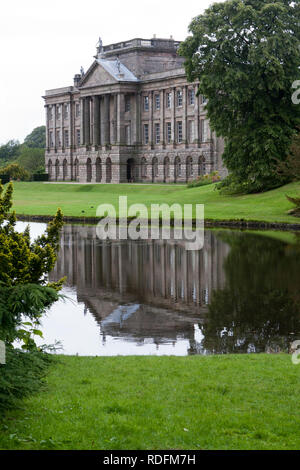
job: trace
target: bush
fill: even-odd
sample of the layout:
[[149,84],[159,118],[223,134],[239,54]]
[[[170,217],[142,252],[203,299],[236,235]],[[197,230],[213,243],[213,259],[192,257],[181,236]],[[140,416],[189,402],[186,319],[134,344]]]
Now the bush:
[[207,174],[203,176],[199,176],[197,179],[192,181],[188,183],[187,187],[190,188],[198,187],[207,185],[212,184],[219,181],[220,179],[220,177],[218,171],[215,171],[210,174]]
[[1,413],[9,408],[16,407],[18,400],[38,390],[42,385],[44,377],[50,364],[54,357],[43,352],[35,351],[26,353],[8,346],[6,349],[6,365],[0,365],[0,413]]
[[49,179],[49,175],[45,173],[35,173],[37,174],[33,174],[33,181],[48,181]]
[[6,174],[0,174],[0,180],[3,185],[7,184],[10,180],[10,176]]

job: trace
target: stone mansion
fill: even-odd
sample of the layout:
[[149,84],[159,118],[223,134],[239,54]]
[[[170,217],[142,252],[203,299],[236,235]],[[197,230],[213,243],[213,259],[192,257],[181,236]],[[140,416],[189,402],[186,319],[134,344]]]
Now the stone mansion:
[[137,39],[104,46],[99,38],[95,60],[87,71],[75,75],[73,86],[47,90],[44,97],[46,113],[46,169],[50,181],[68,181],[110,183],[143,182],[184,182],[194,179],[198,176],[218,170],[221,176],[227,173],[222,163],[223,141],[210,130],[205,110],[205,97],[197,95],[197,83],[188,83],[183,66],[184,59],[178,56],[177,51],[180,43],[171,39],[154,39]]

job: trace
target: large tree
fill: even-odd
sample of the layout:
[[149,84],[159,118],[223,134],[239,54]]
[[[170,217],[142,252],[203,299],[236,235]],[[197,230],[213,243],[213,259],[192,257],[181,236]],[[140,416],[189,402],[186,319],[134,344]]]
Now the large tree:
[[231,179],[248,191],[264,190],[282,183],[286,180],[275,171],[278,159],[285,160],[289,152],[292,138],[300,121],[300,106],[293,104],[291,97],[294,91],[291,86],[299,77],[300,52],[299,48],[300,20],[300,12],[299,1],[281,0],[229,0],[223,3],[214,4],[201,15],[195,18],[189,28],[191,35],[181,44],[180,53],[186,58],[185,67],[189,81],[200,80],[199,91],[209,99],[206,108],[211,127],[220,136],[224,136],[226,144],[223,159],[231,175]]
[[33,148],[37,148],[44,149],[46,145],[46,130],[45,126],[38,126],[40,127],[36,127],[29,135],[28,134],[24,140],[24,144],[28,147]]

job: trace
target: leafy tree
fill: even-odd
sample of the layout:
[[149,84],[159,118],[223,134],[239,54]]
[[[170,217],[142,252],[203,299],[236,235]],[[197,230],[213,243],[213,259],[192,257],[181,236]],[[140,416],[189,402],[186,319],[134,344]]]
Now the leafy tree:
[[293,104],[291,99],[293,92],[292,85],[299,76],[300,51],[299,46],[300,20],[300,4],[291,0],[229,0],[225,2],[214,4],[201,15],[195,18],[190,25],[189,29],[192,34],[181,44],[180,53],[186,58],[185,67],[189,81],[199,80],[199,92],[204,94],[208,99],[206,107],[212,129],[225,138],[225,147],[223,159],[231,175],[229,181],[241,186],[247,192],[264,190],[284,183],[288,179],[276,172],[276,159],[285,160],[289,152],[292,138],[300,121],[300,106]]
[[[22,317],[26,316],[38,325],[42,314],[47,309],[58,299],[58,292],[63,282],[49,284],[47,280],[47,274],[53,269],[59,245],[59,237],[63,222],[62,214],[59,208],[54,219],[48,226],[45,234],[31,243],[29,227],[22,233],[17,232],[15,228],[16,220],[15,212],[11,212],[13,188],[11,182],[4,193],[3,185],[0,185],[0,305],[0,339],[11,344],[19,335],[18,330],[23,322]],[[35,346],[31,342],[29,346]]]
[[1,169],[1,173],[5,175],[8,175],[11,179],[16,180],[20,180],[25,181],[29,179],[29,172],[19,165],[20,164],[14,163],[12,163],[7,166]]
[[299,181],[300,179],[300,131],[294,138],[292,144],[290,153],[285,161],[278,162],[277,170],[280,175],[283,175],[289,179]]
[[19,155],[21,146],[18,140],[10,140],[5,144],[0,146],[0,164],[4,164],[10,160],[17,158]]
[[38,126],[40,127],[36,127],[24,140],[24,142],[28,148],[34,148],[45,149],[46,143],[46,130],[45,126]]
[[30,148],[23,145],[21,149],[20,155],[18,158],[17,163],[31,174],[39,172],[45,172],[45,163],[44,150],[40,148]]

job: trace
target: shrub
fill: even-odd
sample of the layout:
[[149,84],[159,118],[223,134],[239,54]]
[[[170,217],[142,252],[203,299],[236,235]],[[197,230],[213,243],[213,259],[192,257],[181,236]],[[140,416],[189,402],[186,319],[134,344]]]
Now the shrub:
[[214,171],[213,173],[207,174],[203,176],[199,176],[197,179],[192,181],[188,183],[187,187],[190,188],[198,187],[207,185],[215,183],[219,181],[220,179],[220,177],[218,171]]

